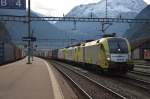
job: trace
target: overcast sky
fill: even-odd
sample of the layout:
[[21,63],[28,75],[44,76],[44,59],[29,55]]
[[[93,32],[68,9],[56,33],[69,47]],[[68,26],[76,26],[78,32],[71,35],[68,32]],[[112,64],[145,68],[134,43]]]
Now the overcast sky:
[[[83,4],[94,3],[99,1],[101,0],[31,0],[31,6],[32,10],[42,14],[54,16],[62,16],[64,12],[65,15],[66,14],[74,7],[78,5]],[[143,0],[145,1],[149,4],[150,4],[150,0]]]

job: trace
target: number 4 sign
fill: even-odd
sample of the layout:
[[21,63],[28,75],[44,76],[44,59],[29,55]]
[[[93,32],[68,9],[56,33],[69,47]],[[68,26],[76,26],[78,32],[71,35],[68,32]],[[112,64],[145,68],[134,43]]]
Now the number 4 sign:
[[21,7],[22,3],[21,4],[21,0],[17,0],[16,2],[16,6]]
[[26,0],[0,0],[0,8],[3,9],[26,9]]

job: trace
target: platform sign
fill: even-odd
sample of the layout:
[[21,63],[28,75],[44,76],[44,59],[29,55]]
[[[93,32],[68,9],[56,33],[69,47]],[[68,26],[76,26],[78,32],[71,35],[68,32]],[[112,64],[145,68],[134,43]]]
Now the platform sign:
[[0,9],[18,9],[22,10],[26,9],[26,0],[0,0]]
[[36,41],[36,37],[23,37],[22,40],[25,41],[32,41],[32,42]]

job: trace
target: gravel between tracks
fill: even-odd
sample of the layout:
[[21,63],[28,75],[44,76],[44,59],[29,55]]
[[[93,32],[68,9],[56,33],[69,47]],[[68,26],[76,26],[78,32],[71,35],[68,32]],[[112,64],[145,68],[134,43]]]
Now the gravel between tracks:
[[57,64],[52,64],[54,65],[58,68],[60,69],[60,67],[62,71],[66,73],[77,83],[79,83],[77,84],[81,86],[79,87],[81,87],[94,99],[124,99],[116,95],[111,93],[107,90],[92,82],[87,79],[82,77],[82,76],[77,74],[70,70],[62,66],[58,66],[58,64],[56,65]]
[[136,73],[132,72],[134,73],[130,72],[127,74],[127,75],[131,77],[132,77],[143,80],[150,82],[150,76],[145,76],[141,74]]
[[81,73],[93,79],[94,80],[95,80],[105,86],[112,89],[113,90],[123,95],[129,99],[149,99],[150,95],[148,92],[141,90],[141,89],[131,85],[126,84],[128,83],[120,82],[122,81],[118,80],[118,77],[113,77],[112,75],[112,77],[96,74],[90,72],[86,70],[84,70],[80,68],[74,67],[70,65],[66,64],[68,65],[65,64],[65,65],[74,70],[76,70],[76,71]]
[[139,71],[143,72],[150,73],[150,66],[140,65],[135,65],[134,68],[135,71]]

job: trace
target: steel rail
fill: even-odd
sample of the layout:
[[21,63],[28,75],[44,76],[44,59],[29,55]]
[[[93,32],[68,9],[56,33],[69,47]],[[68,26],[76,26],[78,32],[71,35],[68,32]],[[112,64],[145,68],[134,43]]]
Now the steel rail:
[[150,78],[150,73],[141,71],[133,70],[135,71],[130,71],[130,73],[136,74],[144,76],[149,76]]
[[123,96],[109,88],[106,87],[92,79],[86,76],[79,73],[75,71],[74,71],[66,66],[62,64],[55,61],[53,61],[57,64],[63,66],[73,72],[76,73],[76,74],[81,76],[93,83],[99,86],[100,87],[101,87],[111,93],[117,97],[121,99],[127,99],[127,98]]
[[121,76],[121,78],[126,80],[126,81],[130,80],[134,82],[134,83],[127,82],[127,83],[132,84],[132,85],[143,89],[150,92],[150,82],[140,79],[131,77],[129,76]]
[[64,72],[56,66],[54,65],[53,65],[62,75],[63,73],[63,77],[64,76],[70,81],[71,81],[75,88],[76,87],[86,99],[93,99],[89,94],[84,91],[85,90],[81,88],[69,75],[66,75],[68,74]]

